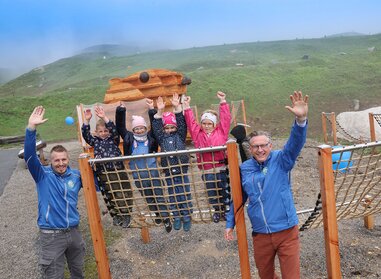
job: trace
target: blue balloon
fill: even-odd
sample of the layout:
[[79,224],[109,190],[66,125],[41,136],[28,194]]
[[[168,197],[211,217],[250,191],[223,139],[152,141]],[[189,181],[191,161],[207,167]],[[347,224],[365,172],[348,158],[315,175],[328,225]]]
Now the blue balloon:
[[[347,169],[354,165],[352,161],[350,161],[352,151],[344,151],[344,152],[332,154],[332,161],[333,165],[332,166],[333,170],[337,170],[344,173],[348,170]],[[333,150],[339,148],[343,147],[341,146],[333,146],[332,148]]]
[[66,124],[69,125],[73,125],[74,123],[74,121],[73,117],[69,116],[68,115],[65,119]]

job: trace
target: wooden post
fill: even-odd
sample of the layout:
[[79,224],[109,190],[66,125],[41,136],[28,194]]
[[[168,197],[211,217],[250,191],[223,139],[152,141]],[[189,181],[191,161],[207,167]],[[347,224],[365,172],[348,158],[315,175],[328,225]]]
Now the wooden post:
[[331,114],[331,121],[332,129],[333,137],[333,141],[334,145],[337,145],[337,136],[336,121],[335,114],[333,111]]
[[227,151],[230,182],[232,194],[234,205],[234,211],[239,253],[241,274],[241,278],[250,278],[250,267],[248,251],[248,246],[246,230],[244,211],[244,204],[242,207],[242,190],[240,178],[238,158],[237,145],[235,141],[229,140],[227,144]]
[[333,279],[341,278],[339,246],[338,235],[338,230],[336,212],[336,204],[334,186],[334,180],[332,166],[332,155],[331,146],[324,145],[319,147],[318,156],[319,154],[319,166],[320,180],[322,203],[324,228],[326,259],[326,263],[328,275],[328,278]]
[[[374,121],[374,116],[372,112],[370,112],[369,115],[370,136],[371,142],[372,142],[376,141],[376,137]],[[369,230],[373,230],[374,228],[374,215],[371,214],[369,215],[364,216],[363,221],[364,219],[364,226]],[[372,154],[374,154],[374,149],[372,149]]]
[[244,103],[244,100],[241,100],[241,104],[243,113],[243,121],[245,125],[245,130],[247,134],[247,124],[246,111]]
[[93,172],[88,162],[89,158],[89,154],[81,154],[79,158],[79,167],[81,174],[83,188],[87,211],[89,225],[93,242],[94,251],[98,272],[98,277],[101,279],[111,279],[111,275],[106,246],[103,233],[103,229],[101,221],[100,212],[96,191]]
[[150,242],[150,237],[149,230],[147,226],[143,226],[141,229],[141,236],[144,244],[146,244]]
[[235,127],[237,124],[236,113],[235,109],[236,111],[236,107],[233,102],[232,100],[231,105],[231,115],[234,116],[235,114],[235,117],[233,117],[233,123]]
[[324,141],[325,144],[328,144],[327,126],[326,125],[326,117],[324,112],[322,112],[321,117],[322,122],[322,126]]
[[373,113],[370,112],[369,114],[369,118],[370,134],[370,138],[372,142],[376,141],[376,137],[374,121],[374,117]]

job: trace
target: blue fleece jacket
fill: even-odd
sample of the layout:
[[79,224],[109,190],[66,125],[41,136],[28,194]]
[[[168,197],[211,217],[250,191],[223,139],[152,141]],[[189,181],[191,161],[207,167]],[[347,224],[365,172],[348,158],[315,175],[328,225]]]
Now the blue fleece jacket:
[[[306,140],[307,124],[303,128],[294,123],[289,139],[282,150],[271,151],[266,161],[260,164],[253,157],[241,164],[240,169],[243,194],[243,206],[248,199],[248,206],[247,210],[252,226],[253,233],[272,233],[281,231],[292,227],[298,224],[298,220],[294,204],[290,179],[290,173]],[[231,209],[227,216],[226,228],[234,228],[235,223],[234,214],[234,205],[231,203]]]
[[78,194],[82,186],[79,170],[73,170],[68,167],[65,173],[61,175],[53,171],[51,166],[46,167],[42,166],[36,153],[35,142],[36,144],[36,130],[32,131],[26,128],[26,133],[24,151],[24,157],[28,168],[35,182],[38,196],[38,218],[37,223],[40,228],[51,229],[60,229],[78,226],[80,218],[77,208]]

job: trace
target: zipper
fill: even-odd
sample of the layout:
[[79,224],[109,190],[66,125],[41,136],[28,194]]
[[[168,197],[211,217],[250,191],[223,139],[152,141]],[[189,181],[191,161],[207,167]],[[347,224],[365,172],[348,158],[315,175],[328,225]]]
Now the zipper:
[[69,203],[67,199],[67,193],[68,193],[66,181],[64,179],[64,199],[66,203],[66,213],[67,229],[69,226]]
[[259,181],[257,184],[257,185],[259,189],[260,193],[260,194],[257,200],[258,200],[259,204],[260,204],[262,217],[265,224],[266,228],[268,232],[268,233],[272,233],[268,225],[265,214],[264,210],[264,206],[261,200],[261,197],[263,190],[261,185]]

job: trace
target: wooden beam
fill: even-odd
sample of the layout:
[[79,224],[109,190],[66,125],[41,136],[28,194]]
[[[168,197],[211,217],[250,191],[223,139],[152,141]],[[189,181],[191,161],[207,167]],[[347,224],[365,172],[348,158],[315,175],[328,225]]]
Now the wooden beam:
[[234,208],[234,212],[236,228],[238,244],[239,256],[240,260],[241,278],[247,279],[250,278],[250,267],[248,251],[248,246],[246,230],[244,210],[244,204],[242,207],[242,191],[239,168],[239,163],[238,156],[237,145],[235,141],[228,141],[227,146],[227,151],[230,183],[231,187],[233,201],[235,206]]
[[324,227],[326,261],[326,265],[328,274],[328,278],[333,279],[341,278],[340,259],[339,251],[338,230],[336,211],[336,204],[334,186],[334,180],[332,166],[332,150],[330,146],[325,145],[320,147],[318,152],[320,180],[322,203]]
[[94,180],[94,175],[88,161],[89,159],[89,154],[85,153],[80,155],[79,160],[79,167],[81,175],[82,183],[87,211],[89,225],[93,242],[94,252],[97,266],[98,274],[99,279],[111,279],[111,275],[106,246],[103,233],[103,229],[101,221],[100,212],[96,191]]

